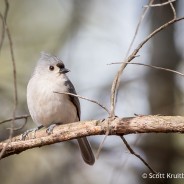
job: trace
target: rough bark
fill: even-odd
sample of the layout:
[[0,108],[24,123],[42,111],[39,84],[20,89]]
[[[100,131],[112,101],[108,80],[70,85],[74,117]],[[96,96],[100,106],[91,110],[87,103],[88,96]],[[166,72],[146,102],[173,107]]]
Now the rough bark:
[[118,118],[101,120],[97,120],[78,122],[62,125],[55,127],[52,134],[48,135],[44,129],[36,132],[35,135],[32,133],[30,133],[26,140],[20,140],[21,135],[12,138],[12,142],[7,145],[6,141],[0,143],[0,152],[6,145],[7,147],[2,157],[3,158],[14,154],[18,154],[26,150],[37,147],[41,147],[47,145],[56,143],[66,141],[80,137],[86,136],[99,135],[106,134],[107,130],[109,130],[109,135],[122,135],[142,133],[184,133],[184,117],[180,116],[153,116],[141,116],[125,118]]

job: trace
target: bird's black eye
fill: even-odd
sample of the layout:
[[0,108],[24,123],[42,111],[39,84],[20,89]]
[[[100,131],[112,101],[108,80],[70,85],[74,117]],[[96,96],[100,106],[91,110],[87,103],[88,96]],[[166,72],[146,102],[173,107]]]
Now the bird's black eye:
[[49,70],[53,71],[54,70],[54,66],[50,65],[49,68]]

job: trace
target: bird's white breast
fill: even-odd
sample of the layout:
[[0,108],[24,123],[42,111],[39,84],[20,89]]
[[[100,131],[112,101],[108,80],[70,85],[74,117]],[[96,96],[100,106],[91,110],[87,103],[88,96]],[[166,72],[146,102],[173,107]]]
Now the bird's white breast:
[[32,117],[33,121],[39,125],[43,125],[47,127],[48,126],[55,123],[61,123],[65,124],[66,123],[78,121],[77,112],[75,105],[71,102],[69,97],[68,95],[53,93],[56,92],[67,92],[67,86],[65,85],[66,77],[62,77],[60,76],[52,78],[50,76],[48,77],[39,77],[35,75],[30,79],[30,80],[27,87],[27,101],[29,110]]

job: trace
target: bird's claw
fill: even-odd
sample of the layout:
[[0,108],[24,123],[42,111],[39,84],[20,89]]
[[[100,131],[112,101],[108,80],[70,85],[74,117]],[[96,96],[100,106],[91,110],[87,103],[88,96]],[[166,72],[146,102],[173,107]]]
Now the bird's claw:
[[135,113],[133,114],[138,117],[142,117],[146,115],[144,115]]
[[38,128],[33,128],[35,129],[31,129],[26,131],[21,135],[20,140],[25,140],[29,133],[34,132],[34,136],[35,138],[35,133],[37,129]]
[[58,125],[56,124],[52,124],[46,129],[46,133],[49,135],[53,133],[53,129]]
[[37,127],[36,128],[30,129],[26,131],[21,135],[20,140],[25,140],[29,133],[33,132],[33,138],[35,138],[36,131],[37,131],[43,127],[43,125]]

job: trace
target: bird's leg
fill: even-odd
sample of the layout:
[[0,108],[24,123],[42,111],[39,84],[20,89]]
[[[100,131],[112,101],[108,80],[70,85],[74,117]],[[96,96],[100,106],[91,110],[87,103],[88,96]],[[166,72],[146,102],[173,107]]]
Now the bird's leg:
[[30,129],[26,131],[21,135],[20,140],[25,140],[28,135],[30,132],[34,132],[34,137],[35,139],[35,135],[36,131],[37,131],[45,126],[41,125],[35,128]]
[[57,123],[53,123],[55,124],[51,124],[46,130],[46,133],[49,135],[53,133],[53,129],[58,125],[60,124]]

